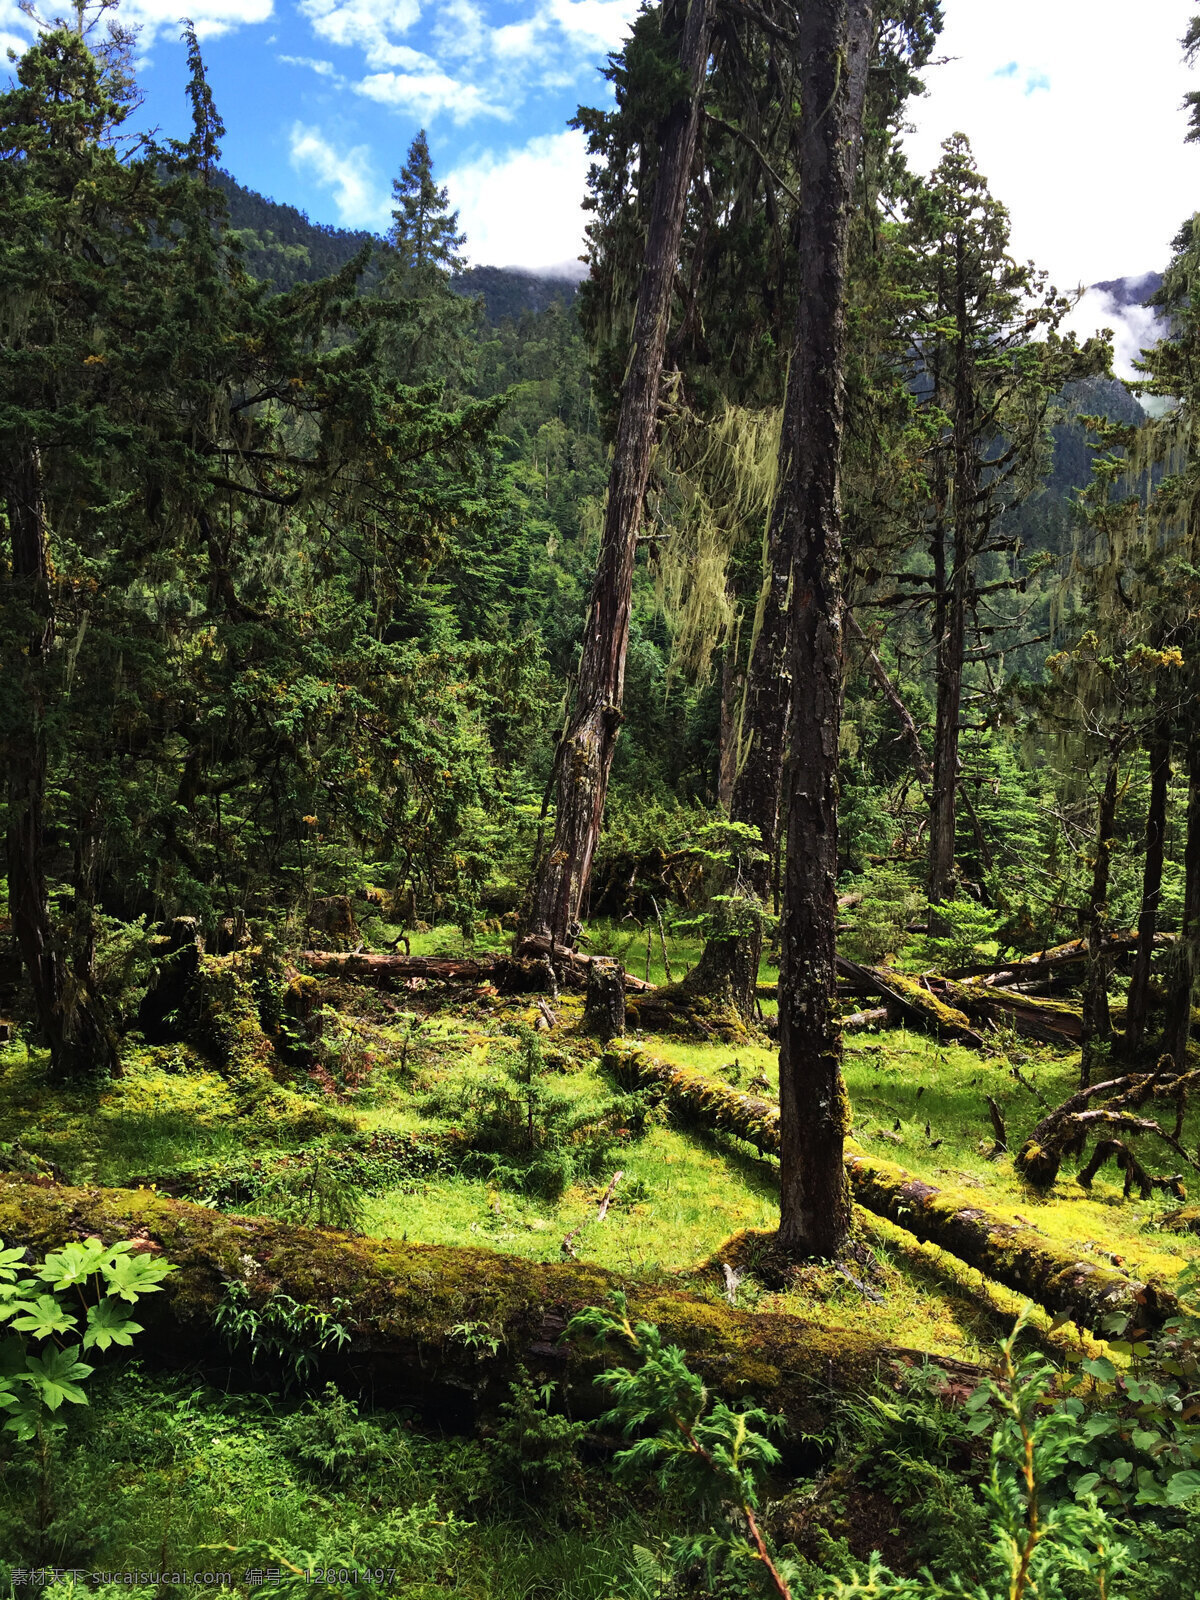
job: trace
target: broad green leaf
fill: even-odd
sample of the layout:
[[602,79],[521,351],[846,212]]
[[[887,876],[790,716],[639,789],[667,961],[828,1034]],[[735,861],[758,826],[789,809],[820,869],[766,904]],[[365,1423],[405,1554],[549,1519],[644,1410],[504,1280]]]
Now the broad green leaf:
[[141,1295],[158,1291],[161,1285],[160,1280],[177,1269],[168,1262],[143,1252],[136,1254],[121,1254],[104,1264],[102,1270],[109,1293],[132,1303]]
[[65,1245],[61,1250],[48,1254],[39,1272],[40,1279],[58,1289],[67,1289],[83,1283],[99,1270],[107,1253],[106,1248],[98,1237],[92,1236],[82,1243],[74,1242]]
[[124,1308],[111,1298],[106,1296],[95,1306],[88,1309],[87,1324],[83,1339],[83,1349],[94,1347],[104,1351],[114,1344],[127,1346],[132,1344],[132,1335],[143,1330],[142,1325],[128,1317]]
[[1117,1374],[1114,1364],[1105,1357],[1084,1360],[1081,1365],[1083,1371],[1100,1381],[1107,1382],[1114,1382]]
[[48,1410],[55,1411],[66,1401],[82,1404],[88,1404],[86,1393],[79,1387],[79,1381],[91,1375],[94,1369],[91,1365],[78,1361],[81,1347],[74,1345],[62,1350],[49,1351],[44,1357],[28,1356],[27,1369],[30,1381]]
[[20,1264],[24,1261],[27,1252],[24,1247],[11,1247],[4,1249],[0,1249],[0,1282],[11,1282],[17,1275]]
[[1200,1471],[1189,1469],[1173,1475],[1168,1481],[1165,1492],[1167,1504],[1174,1506],[1182,1504],[1200,1492]]
[[1077,1480],[1074,1486],[1074,1492],[1077,1498],[1081,1498],[1095,1490],[1101,1481],[1100,1474],[1092,1472],[1083,1475]]
[[34,1301],[26,1302],[21,1309],[23,1313],[13,1319],[12,1326],[15,1331],[29,1333],[36,1338],[43,1338],[75,1330],[76,1318],[65,1310],[53,1295],[42,1294]]

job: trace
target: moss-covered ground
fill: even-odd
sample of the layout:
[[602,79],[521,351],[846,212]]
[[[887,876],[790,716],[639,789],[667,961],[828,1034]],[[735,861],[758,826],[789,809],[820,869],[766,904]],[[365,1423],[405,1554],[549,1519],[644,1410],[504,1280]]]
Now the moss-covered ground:
[[[539,1029],[547,1084],[570,1114],[614,1097],[596,1046],[580,1034],[581,1002],[568,994],[553,1004],[551,1028],[532,998],[418,985],[388,997],[350,983],[321,980],[319,1050],[275,1069],[289,1095],[248,1110],[219,1064],[184,1042],[153,1046],[131,1036],[120,1079],[70,1088],[48,1082],[45,1057],[17,1043],[0,1055],[0,1143],[56,1166],[69,1182],[118,1186],[156,1184],[219,1204],[230,1174],[286,1172],[289,1159],[338,1161],[338,1151],[392,1149],[397,1139],[453,1156],[366,1183],[357,1225],[367,1235],[441,1245],[476,1245],[535,1261],[591,1261],[630,1279],[675,1277],[715,1298],[725,1295],[720,1246],[737,1232],[772,1229],[777,1219],[777,1166],[735,1138],[677,1125],[662,1107],[610,1121],[601,1159],[566,1172],[559,1184],[522,1184],[518,1174],[466,1156],[467,1125],[515,1047],[515,1029]],[[201,1564],[202,1544],[241,1562],[243,1551],[279,1549],[370,1565],[374,1541],[411,1551],[405,1594],[636,1596],[634,1548],[658,1510],[619,1498],[585,1513],[515,1507],[496,1486],[497,1463],[478,1441],[437,1442],[420,1415],[378,1422],[388,1441],[384,1479],[335,1482],[300,1465],[285,1425],[301,1400],[237,1398],[124,1371],[106,1377],[78,1447],[63,1452],[56,1483],[71,1483],[74,1509],[41,1505],[36,1541],[5,1533],[25,1559],[64,1559],[81,1539],[79,1506],[92,1508],[91,1547],[114,1565]],[[995,1143],[986,1096],[1002,1109],[1012,1150],[1076,1084],[1078,1055],[1002,1034],[982,1053],[901,1028],[848,1036],[845,1065],[857,1144],[931,1182],[978,1192],[979,1203],[1074,1249],[1168,1281],[1200,1253],[1200,1239],[1162,1226],[1173,1199],[1124,1200],[1115,1171],[1082,1190],[1069,1163],[1050,1195],[1027,1190]],[[746,1276],[735,1292],[741,1309],[778,1310],[938,1355],[987,1363],[1018,1305],[1013,1296],[886,1221],[859,1216],[854,1270],[820,1263],[797,1271],[783,1289]],[[772,1099],[777,1091],[777,1054],[764,1035],[733,1046],[670,1034],[642,1041],[661,1058]],[[0,1476],[0,1517],[15,1527],[38,1499],[32,1466]],[[453,929],[415,937],[412,953],[460,953]],[[280,1190],[268,1183],[238,1200],[240,1209],[279,1210]],[[671,941],[672,977],[679,978],[698,952]],[[1189,1109],[1182,1139],[1187,1149],[1200,1143],[1200,1115]],[[646,947],[615,950],[641,975]],[[649,976],[665,978],[660,941],[653,940]],[[447,1518],[475,1525],[442,1539]]]

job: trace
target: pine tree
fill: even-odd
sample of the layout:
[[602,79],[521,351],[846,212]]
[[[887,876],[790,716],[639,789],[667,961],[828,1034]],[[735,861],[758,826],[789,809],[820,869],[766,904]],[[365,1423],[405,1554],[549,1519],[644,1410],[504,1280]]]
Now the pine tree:
[[466,241],[466,234],[458,231],[459,212],[449,210],[448,188],[436,186],[426,133],[422,128],[413,140],[399,177],[392,182],[396,204],[392,211],[393,223],[388,235],[402,272],[424,274],[431,268],[446,275],[462,270],[467,264],[459,252]]
[[[1036,487],[1039,455],[1045,450],[1054,399],[1066,384],[1107,368],[1108,346],[1094,339],[1081,348],[1056,331],[1070,304],[1031,269],[1010,257],[1008,211],[990,195],[964,135],[947,139],[942,160],[927,184],[913,187],[904,237],[908,274],[908,310],[902,324],[907,345],[914,354],[913,384],[922,393],[931,437],[928,465],[930,493],[922,515],[929,567],[902,580],[926,595],[935,647],[937,708],[933,758],[928,886],[931,904],[953,897],[962,705],[970,631],[985,626],[995,652],[991,596],[1020,589],[1028,573],[1011,571],[1017,540],[1004,526],[1005,514]],[[986,560],[1009,554],[1009,569],[985,574]],[[980,646],[973,658],[986,660],[988,647]]]
[[[359,838],[409,838],[411,858],[428,862],[480,786],[483,752],[458,661],[424,672],[407,604],[417,572],[440,554],[466,517],[498,401],[443,411],[429,391],[404,389],[380,376],[378,346],[397,308],[355,296],[363,255],[333,279],[276,296],[243,272],[219,191],[209,183],[220,128],[190,29],[192,139],[121,158],[110,136],[125,114],[81,36],[61,29],[43,35],[18,65],[16,85],[0,101],[0,202],[8,224],[0,241],[0,454],[9,549],[0,638],[7,690],[0,701],[10,893],[15,933],[56,1071],[114,1067],[115,1041],[94,976],[95,905],[104,884],[136,911],[173,901],[173,874],[199,907],[244,916],[258,842],[279,877],[312,878],[302,816],[332,811]],[[54,904],[54,879],[71,888],[70,917]],[[254,797],[244,826],[229,827],[243,796]]]

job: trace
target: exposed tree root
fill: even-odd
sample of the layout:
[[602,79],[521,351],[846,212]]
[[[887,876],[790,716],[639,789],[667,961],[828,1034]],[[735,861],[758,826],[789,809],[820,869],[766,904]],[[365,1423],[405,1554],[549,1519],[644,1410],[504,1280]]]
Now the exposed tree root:
[[[1079,1174],[1079,1181],[1087,1188],[1106,1158],[1115,1155],[1126,1176],[1126,1196],[1135,1182],[1146,1195],[1155,1187],[1167,1187],[1178,1193],[1182,1182],[1181,1174],[1161,1181],[1150,1176],[1116,1134],[1150,1135],[1167,1144],[1186,1165],[1199,1172],[1200,1168],[1179,1143],[1187,1094],[1200,1078],[1200,1070],[1177,1075],[1168,1056],[1154,1072],[1112,1079],[1084,1088],[1047,1113],[1017,1153],[1013,1162],[1025,1180],[1039,1188],[1048,1189],[1056,1182],[1063,1159],[1081,1156],[1091,1134],[1106,1134],[1106,1153]],[[1135,1116],[1134,1112],[1153,1101],[1172,1101],[1175,1106],[1175,1129],[1170,1134],[1154,1119]]]
[[[232,1361],[215,1328],[215,1314],[231,1283],[242,1284],[259,1316],[269,1315],[273,1297],[289,1296],[296,1306],[329,1315],[350,1334],[345,1348],[319,1356],[317,1376],[389,1404],[409,1403],[463,1420],[501,1400],[518,1364],[535,1374],[563,1380],[574,1414],[594,1415],[607,1403],[591,1382],[600,1363],[591,1352],[557,1342],[571,1314],[623,1287],[635,1317],[655,1322],[717,1393],[731,1401],[754,1396],[783,1413],[793,1438],[826,1427],[830,1393],[852,1394],[919,1356],[854,1331],[816,1326],[783,1314],[749,1313],[661,1284],[629,1283],[599,1267],[578,1263],[539,1263],[481,1249],[408,1245],[230,1215],[143,1191],[72,1188],[0,1176],[0,1239],[41,1252],[94,1233],[107,1241],[130,1237],[146,1250],[161,1250],[181,1269],[138,1308],[148,1330],[138,1353],[159,1362],[229,1367]],[[304,1344],[303,1323],[292,1336]],[[248,1364],[248,1349],[234,1364]]]
[[[1131,1325],[1156,1326],[1175,1310],[1175,1298],[1167,1288],[1134,1280],[1111,1268],[1080,1259],[1031,1228],[1014,1224],[978,1205],[973,1195],[928,1184],[894,1165],[856,1154],[848,1154],[846,1164],[855,1200],[865,1208],[891,1220],[924,1241],[930,1241],[1009,1288],[1096,1331],[1113,1313],[1123,1314]],[[693,1071],[665,1063],[637,1047],[622,1043],[607,1050],[604,1061],[624,1082],[659,1085],[673,1107],[707,1127],[732,1133],[752,1143],[762,1152],[779,1153],[778,1106],[771,1101],[741,1093]]]

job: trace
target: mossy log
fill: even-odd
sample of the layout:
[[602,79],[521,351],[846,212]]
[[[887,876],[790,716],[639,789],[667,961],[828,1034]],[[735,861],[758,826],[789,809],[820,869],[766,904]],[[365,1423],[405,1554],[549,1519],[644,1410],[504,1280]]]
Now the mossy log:
[[1082,1007],[1073,1002],[1018,993],[1000,987],[960,983],[948,978],[931,976],[928,981],[937,993],[973,1020],[984,1023],[994,1021],[1006,1023],[1023,1035],[1047,1043],[1072,1044],[1080,1042],[1083,1036]]
[[874,993],[906,1021],[926,1031],[977,1047],[983,1044],[982,1036],[971,1027],[969,1018],[964,1012],[942,999],[921,979],[894,971],[861,965],[839,955],[837,962],[838,973],[859,986],[859,992]]
[[164,1291],[139,1303],[137,1315],[147,1328],[136,1344],[139,1357],[166,1366],[198,1363],[229,1369],[232,1361],[215,1328],[215,1314],[230,1283],[241,1283],[259,1312],[276,1294],[333,1317],[349,1331],[349,1343],[320,1362],[316,1380],[331,1378],[345,1389],[463,1421],[502,1399],[518,1365],[565,1382],[574,1414],[594,1415],[607,1403],[592,1381],[600,1363],[590,1351],[558,1341],[570,1316],[622,1287],[635,1317],[656,1323],[715,1391],[730,1401],[752,1396],[784,1415],[793,1438],[825,1428],[831,1393],[852,1394],[871,1384],[877,1372],[921,1358],[858,1332],[812,1325],[785,1314],[747,1313],[676,1287],[629,1283],[603,1268],[581,1263],[539,1263],[483,1249],[426,1246],[364,1238],[214,1211],[144,1190],[73,1188],[9,1176],[0,1178],[0,1240],[40,1253],[93,1234],[162,1253],[180,1269],[164,1281]]
[[858,964],[839,956],[839,973],[859,994],[871,993],[884,1000],[892,1014],[921,1029],[978,1048],[985,1042],[976,1025],[1002,1021],[1026,1036],[1053,1043],[1077,1043],[1082,1036],[1082,1014],[1079,1005],[1066,1001],[1033,997],[982,984],[972,985],[932,973],[916,976]]
[[[854,1198],[861,1206],[903,1227],[921,1241],[932,1242],[1003,1285],[1098,1332],[1112,1314],[1122,1314],[1132,1326],[1155,1327],[1176,1309],[1176,1298],[1163,1286],[1144,1283],[1094,1261],[1081,1259],[1032,1228],[1017,1225],[979,1206],[974,1195],[918,1180],[901,1167],[856,1153],[848,1154],[846,1164]],[[643,1049],[627,1043],[615,1043],[605,1052],[604,1063],[624,1083],[660,1086],[672,1106],[707,1127],[735,1134],[765,1153],[779,1154],[778,1106],[774,1102],[740,1092],[699,1073],[661,1061]]]
[[[951,978],[973,982],[992,983],[1015,983],[1048,976],[1065,967],[1087,963],[1089,953],[1086,939],[1078,938],[1016,960],[970,965],[950,969],[946,975]],[[1103,952],[1106,957],[1121,955],[1136,949],[1138,942],[1137,929],[1107,933],[1103,941]],[[1155,933],[1153,943],[1155,948],[1164,948],[1176,942],[1176,935],[1169,933]]]
[[[415,978],[439,982],[479,984],[491,983],[503,993],[541,992],[550,986],[547,940],[525,939],[514,955],[485,955],[475,958],[423,957],[395,954],[360,952],[345,953],[310,950],[299,952],[296,959],[314,970],[331,973],[358,981],[386,987]],[[574,986],[586,987],[592,962],[600,959],[556,946],[555,971]],[[627,990],[648,991],[655,987],[627,973],[624,980]]]

